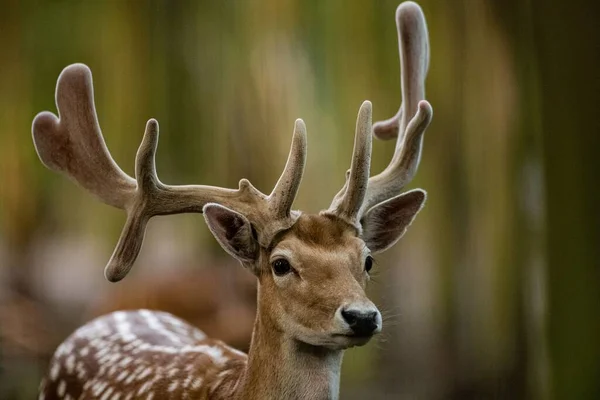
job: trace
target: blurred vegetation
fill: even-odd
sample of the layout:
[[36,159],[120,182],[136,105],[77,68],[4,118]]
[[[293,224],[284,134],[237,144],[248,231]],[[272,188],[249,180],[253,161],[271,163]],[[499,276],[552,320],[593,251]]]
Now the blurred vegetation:
[[[307,168],[296,206],[309,212],[325,208],[341,184],[350,160],[354,124],[359,105],[365,98],[373,101],[376,120],[394,115],[400,101],[397,42],[393,15],[398,1],[315,1],[285,0],[196,2],[46,1],[4,0],[0,14],[0,330],[0,399],[31,398],[53,348],[75,327],[88,318],[91,305],[112,294],[101,273],[123,224],[123,215],[97,202],[69,181],[45,169],[38,160],[30,136],[31,119],[39,110],[55,110],[53,94],[57,76],[68,63],[84,62],[94,73],[96,107],[107,145],[122,169],[132,174],[134,157],[147,118],[157,118],[162,129],[156,169],[167,183],[201,183],[232,187],[244,176],[265,192],[272,187],[284,163],[295,118],[304,118],[310,139]],[[428,204],[399,246],[379,258],[372,293],[388,315],[380,342],[346,354],[341,398],[508,399],[600,399],[600,187],[600,125],[595,117],[599,88],[598,3],[590,0],[563,2],[535,0],[421,1],[430,29],[431,63],[426,92],[436,114],[427,134],[420,172],[412,185],[429,191]],[[150,224],[145,247],[129,281],[132,292],[145,276],[171,276],[203,268],[224,256],[197,215],[158,218]],[[391,158],[393,144],[377,142],[374,148],[373,172],[381,170]]]

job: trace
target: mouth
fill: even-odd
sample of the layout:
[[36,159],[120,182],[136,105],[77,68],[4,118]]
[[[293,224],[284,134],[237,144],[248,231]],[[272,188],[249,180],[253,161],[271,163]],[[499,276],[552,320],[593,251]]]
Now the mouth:
[[349,338],[350,339],[369,339],[373,337],[375,335],[373,334],[361,334],[352,333],[348,334],[334,334],[333,336]]
[[361,335],[353,333],[348,334],[334,334],[333,337],[339,340],[341,339],[342,342],[349,347],[362,346],[369,342],[373,338],[374,334]]
[[302,337],[296,337],[301,342],[316,346],[323,347],[334,350],[341,350],[350,348],[363,346],[367,344],[381,330],[377,330],[369,334],[358,334],[355,332],[338,332],[331,332],[324,335],[306,335]]

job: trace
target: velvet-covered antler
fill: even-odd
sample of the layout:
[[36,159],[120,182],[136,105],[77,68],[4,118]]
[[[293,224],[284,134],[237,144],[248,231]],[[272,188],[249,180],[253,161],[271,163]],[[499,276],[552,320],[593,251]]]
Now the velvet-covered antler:
[[417,170],[420,159],[423,135],[431,120],[433,111],[430,104],[425,100],[425,80],[429,63],[429,47],[426,23],[421,9],[415,2],[403,2],[396,11],[401,71],[402,104],[397,114],[389,120],[376,123],[373,127],[373,133],[377,138],[386,140],[397,138],[395,152],[389,165],[379,174],[369,178],[371,142],[361,132],[371,127],[371,106],[364,103],[359,114],[352,166],[347,176],[345,185],[335,197],[330,207],[326,212],[336,214],[353,224],[358,225],[362,217],[372,207],[399,195],[403,187],[411,181]]
[[291,207],[300,183],[306,158],[306,129],[302,120],[296,120],[290,153],[282,175],[270,194],[266,195],[255,189],[247,179],[241,179],[238,190],[199,185],[173,186],[163,184],[157,177],[155,165],[155,156],[158,140],[158,122],[151,118],[147,123],[145,133],[136,157],[135,170],[135,180],[124,173],[113,160],[106,146],[98,123],[93,96],[92,76],[88,67],[82,64],[74,64],[64,69],[57,80],[56,101],[59,117],[49,112],[42,112],[35,117],[32,127],[33,137],[37,152],[44,165],[53,170],[64,173],[104,202],[127,212],[127,220],[118,243],[105,270],[106,279],[116,282],[127,275],[139,253],[148,221],[152,216],[193,212],[201,213],[206,204],[212,202],[218,203],[243,213],[256,228],[259,242],[266,246],[278,231],[289,228],[295,220]]

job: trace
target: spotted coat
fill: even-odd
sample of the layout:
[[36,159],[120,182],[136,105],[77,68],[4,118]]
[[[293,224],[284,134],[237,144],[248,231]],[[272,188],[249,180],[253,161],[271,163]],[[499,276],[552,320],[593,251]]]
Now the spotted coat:
[[207,338],[201,331],[168,313],[145,310],[115,312],[92,321],[77,330],[59,346],[50,363],[48,374],[41,383],[39,399],[51,400],[56,399],[74,400],[79,399],[120,400],[143,399],[226,399],[231,397],[246,366],[247,356],[217,340]]

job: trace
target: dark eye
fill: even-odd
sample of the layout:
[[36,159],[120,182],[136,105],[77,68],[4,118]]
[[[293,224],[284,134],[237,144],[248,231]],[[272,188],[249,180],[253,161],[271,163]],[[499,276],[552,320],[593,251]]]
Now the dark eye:
[[367,273],[372,269],[373,263],[373,259],[370,255],[366,257],[365,262],[365,269]]
[[274,272],[277,276],[281,276],[285,275],[290,272],[291,272],[291,266],[289,262],[285,259],[281,258],[276,260],[272,263],[272,267]]

